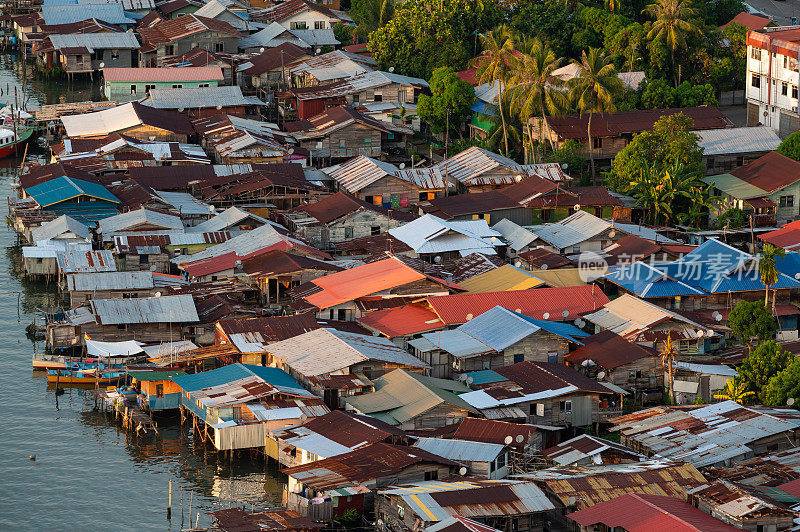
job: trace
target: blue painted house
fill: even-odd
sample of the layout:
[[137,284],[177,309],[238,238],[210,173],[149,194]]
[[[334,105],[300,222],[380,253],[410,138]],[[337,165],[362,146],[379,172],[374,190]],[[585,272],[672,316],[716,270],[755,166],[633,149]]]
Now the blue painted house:
[[318,397],[305,389],[293,378],[282,370],[277,368],[236,363],[213,370],[196,374],[173,377],[173,382],[181,389],[181,406],[191,415],[203,438],[209,440],[217,450],[228,450],[250,448],[262,448],[265,444],[267,433],[272,430],[299,424],[307,419],[320,416],[330,411]]
[[85,224],[92,224],[102,219],[118,214],[118,206],[121,201],[102,185],[79,179],[66,176],[61,176],[54,179],[40,183],[25,189],[25,194],[34,200],[43,211],[53,212],[58,215],[66,215]]
[[173,410],[179,408],[181,401],[181,390],[171,379],[175,377],[186,375],[186,372],[178,370],[164,370],[142,371],[129,370],[128,374],[132,379],[132,384],[139,392],[139,403],[145,410],[154,411]]

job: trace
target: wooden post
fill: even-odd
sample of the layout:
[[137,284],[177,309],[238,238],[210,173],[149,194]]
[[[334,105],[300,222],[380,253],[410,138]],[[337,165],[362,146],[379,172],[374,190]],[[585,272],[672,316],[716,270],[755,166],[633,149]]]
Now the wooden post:
[[167,513],[167,519],[171,521],[171,514],[172,492],[172,482],[170,479],[169,484],[168,502]]

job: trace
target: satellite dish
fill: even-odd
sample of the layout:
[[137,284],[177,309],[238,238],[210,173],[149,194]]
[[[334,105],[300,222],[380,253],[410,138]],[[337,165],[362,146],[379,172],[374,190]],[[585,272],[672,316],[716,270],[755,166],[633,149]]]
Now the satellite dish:
[[222,109],[222,105],[217,105],[216,108],[217,110],[221,110]]
[[796,280],[800,280],[800,272],[799,272],[795,274],[794,277]]
[[460,476],[464,476],[466,475],[468,471],[466,467],[462,466],[463,467],[459,468],[459,474]]
[[303,423],[308,420],[308,416],[305,414],[301,414],[300,418],[301,423]]
[[543,270],[547,270],[548,269],[548,265],[546,264],[542,264],[541,268],[539,269]]
[[181,113],[185,111],[185,108],[181,107],[178,109],[178,113],[179,112]]
[[605,378],[606,375],[604,371],[602,371],[597,374],[597,376],[600,380],[601,379]]
[[514,310],[514,312],[519,313],[521,313],[521,309],[519,308],[518,308]]
[[574,323],[575,326],[580,327],[580,318],[576,318],[578,319],[575,319],[573,323]]
[[765,110],[763,113],[763,116],[766,117],[768,116],[768,111]]
[[562,313],[562,317],[565,318],[567,318],[569,314],[569,312],[568,310],[564,310]]
[[154,297],[161,297],[162,293],[159,291],[157,292],[155,292]]
[[610,231],[608,236],[611,238],[613,238],[616,234],[617,233],[613,230]]
[[294,148],[289,148],[287,151],[288,154],[291,155],[295,152]]
[[392,67],[389,67],[388,71],[391,73],[393,73],[395,69],[394,66],[390,66]]
[[516,182],[520,182],[522,180],[522,176],[518,176],[520,175],[516,176],[515,175],[514,179]]
[[522,265],[521,261],[517,260],[516,262],[515,260],[514,266],[518,268],[522,266]]
[[406,166],[405,163],[400,163],[399,168],[401,170],[403,170],[405,167]]
[[472,313],[470,313],[466,315],[466,320],[469,321],[474,317]]
[[265,52],[265,48],[263,47],[262,47],[259,49],[260,53],[264,53]]
[[567,170],[568,168],[568,164],[566,163],[562,163],[561,166],[562,170]]
[[464,382],[468,385],[471,385],[474,381],[473,377],[467,377],[466,381]]
[[467,380],[468,376],[467,374],[459,374],[458,376],[458,380],[462,382],[464,382]]
[[575,204],[573,208],[575,211],[579,211],[581,207],[580,208],[580,204]]
[[723,316],[720,314],[718,312],[716,317],[715,315],[715,319],[718,323],[719,322],[723,319]]
[[702,337],[704,335],[704,331],[702,330],[697,330],[696,332],[698,337]]
[[543,315],[543,319],[546,320],[548,320],[550,316],[551,315],[547,312],[546,311]]
[[578,326],[579,328],[583,328],[586,324],[586,323],[583,319],[579,319],[578,322]]
[[440,255],[438,255],[434,257],[434,262],[438,264],[439,263],[443,260],[442,259]]
[[100,67],[101,69],[105,67],[105,63],[103,62],[102,61],[99,65],[99,69]]
[[209,205],[209,211],[213,213],[215,210],[216,209],[214,205]]
[[793,398],[789,398],[787,401],[787,405],[789,406],[793,406],[795,402],[795,399]]
[[242,267],[242,261],[240,260],[236,260],[235,263],[235,267],[238,269]]
[[376,330],[374,331],[373,331],[372,335],[375,337],[380,336],[380,331]]
[[507,445],[510,445],[514,441],[513,437],[509,435],[504,439],[504,443]]
[[574,506],[577,501],[577,500],[574,496],[570,496],[567,501],[569,506]]
[[521,443],[525,440],[524,435],[520,434],[516,436],[516,441],[517,443]]
[[496,240],[496,237],[492,236],[490,239],[490,242],[493,244],[495,244]]

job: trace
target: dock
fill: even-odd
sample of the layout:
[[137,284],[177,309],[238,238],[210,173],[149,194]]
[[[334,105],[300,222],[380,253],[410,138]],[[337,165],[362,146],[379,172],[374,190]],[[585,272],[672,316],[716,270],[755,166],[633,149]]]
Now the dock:
[[153,435],[159,435],[156,422],[136,403],[136,394],[121,394],[114,386],[107,388],[94,391],[104,411],[110,411],[114,413],[115,419],[121,420],[122,426],[127,429],[132,431],[137,435],[148,435],[152,432]]

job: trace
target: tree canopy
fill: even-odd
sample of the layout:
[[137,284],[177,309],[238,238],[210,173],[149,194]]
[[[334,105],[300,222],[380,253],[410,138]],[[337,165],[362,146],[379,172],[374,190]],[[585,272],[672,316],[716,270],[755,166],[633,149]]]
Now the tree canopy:
[[800,161],[800,131],[796,131],[783,140],[776,150],[778,153],[795,160]]
[[460,79],[451,67],[440,67],[435,70],[429,81],[431,95],[421,94],[417,106],[417,112],[420,118],[428,123],[434,133],[441,133],[446,130],[447,110],[450,109],[450,119],[451,129],[464,122],[470,114],[470,107],[474,101],[474,88],[468,83]]
[[728,324],[731,329],[743,343],[750,345],[754,339],[762,342],[772,338],[776,330],[776,323],[774,318],[762,302],[758,301],[740,301],[730,313],[728,317]]
[[793,406],[800,409],[800,359],[793,357],[785,368],[779,372],[769,380],[764,390],[764,403],[768,405],[777,406],[785,406],[790,398],[795,400]]
[[767,385],[771,379],[787,368],[792,361],[797,359],[777,342],[770,340],[763,343],[753,350],[743,361],[737,371],[750,390],[754,392],[761,403],[766,402]]

